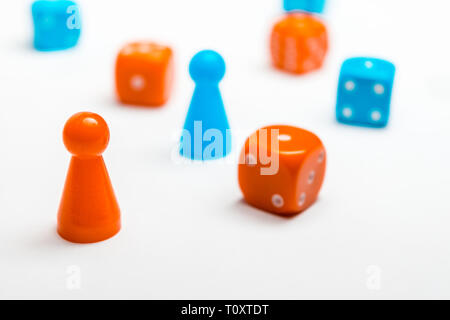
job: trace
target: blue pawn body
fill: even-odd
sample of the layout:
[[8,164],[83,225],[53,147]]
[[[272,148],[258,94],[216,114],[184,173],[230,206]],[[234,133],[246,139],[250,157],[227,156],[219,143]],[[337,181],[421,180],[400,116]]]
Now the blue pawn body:
[[370,127],[385,127],[389,121],[391,98],[395,74],[395,66],[390,62],[380,59],[359,57],[349,59],[344,62],[342,66],[339,80],[336,111],[337,120],[342,123]]
[[34,2],[32,6],[32,14],[34,26],[34,47],[40,51],[54,51],[67,49],[76,46],[79,40],[81,32],[81,24],[79,8],[75,2],[66,0],[40,0]]
[[292,11],[297,10],[309,12],[314,13],[323,13],[326,1],[327,0],[284,0],[284,9],[287,11]]
[[186,118],[181,144],[180,154],[185,157],[195,160],[210,160],[222,158],[229,154],[231,150],[231,141],[230,128],[219,87],[220,80],[224,77],[226,69],[225,63],[223,59],[217,52],[209,50],[204,50],[195,55],[191,61],[189,68],[190,74],[196,85],[195,89]]

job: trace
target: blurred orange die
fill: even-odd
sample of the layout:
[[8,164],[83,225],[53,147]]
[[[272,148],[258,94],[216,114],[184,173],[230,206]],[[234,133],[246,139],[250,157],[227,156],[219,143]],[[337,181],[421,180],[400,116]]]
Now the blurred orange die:
[[266,211],[282,215],[292,215],[303,211],[309,207],[316,201],[324,179],[326,166],[326,151],[320,139],[313,133],[296,127],[281,125],[276,125],[259,129],[247,139],[241,153],[238,171],[239,184],[245,199],[249,204]]
[[173,64],[173,51],[168,47],[163,46],[150,42],[138,42],[129,44],[122,48],[117,58],[115,75],[116,79],[116,89],[119,100],[124,103],[128,104],[150,106],[160,106],[166,103],[169,98],[172,87],[174,69]]
[[305,73],[321,68],[328,49],[328,39],[326,27],[319,18],[309,14],[303,13],[291,13],[286,16],[273,27],[271,38],[271,52],[272,62],[275,67],[288,72],[299,74]]

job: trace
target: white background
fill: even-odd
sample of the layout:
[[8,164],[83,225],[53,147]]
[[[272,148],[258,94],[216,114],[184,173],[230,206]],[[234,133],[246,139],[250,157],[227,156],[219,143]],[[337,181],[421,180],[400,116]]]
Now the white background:
[[[113,0],[79,1],[84,19],[82,41],[77,49],[58,53],[39,53],[32,50],[29,1],[0,1],[0,298],[220,298],[224,299],[377,298],[450,298],[450,115],[449,2],[445,0],[411,1],[373,0],[331,0],[324,18],[329,27],[331,47],[324,69],[308,76],[290,76],[272,69],[269,62],[268,39],[272,25],[282,15],[281,0]],[[328,152],[328,171],[319,201],[304,213],[290,220],[264,213],[243,203],[237,180],[236,153],[226,163],[182,164],[171,155],[184,121],[194,86],[187,72],[189,60],[199,49],[217,49],[226,59],[228,70],[221,88],[238,150],[246,136],[265,124],[287,123],[311,130],[323,140]],[[100,244],[78,245],[64,241],[55,233],[56,215],[70,157],[60,138],[65,121],[75,112],[87,110],[101,114],[110,126],[111,142],[104,156],[123,215],[123,230],[114,238]],[[334,108],[339,67],[345,58],[356,55],[367,55],[389,59],[398,66],[389,128],[381,130],[343,126],[334,121]],[[176,54],[176,82],[170,102],[162,109],[123,107],[115,101],[113,85],[114,59],[122,44],[144,38],[173,46]],[[70,265],[80,269],[81,288],[70,291]]]

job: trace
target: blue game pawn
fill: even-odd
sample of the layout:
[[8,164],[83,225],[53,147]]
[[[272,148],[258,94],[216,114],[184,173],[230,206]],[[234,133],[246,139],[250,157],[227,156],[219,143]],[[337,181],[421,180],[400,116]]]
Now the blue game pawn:
[[192,59],[189,67],[190,75],[195,82],[196,86],[187,115],[182,136],[180,154],[185,157],[195,160],[210,160],[222,158],[231,152],[231,136],[229,124],[219,88],[219,83],[225,74],[226,67],[225,62],[219,53],[209,50],[198,52]]
[[79,11],[79,7],[75,2],[67,0],[40,0],[34,2],[32,6],[32,14],[34,25],[34,47],[40,51],[52,51],[68,49],[75,46],[79,40],[81,32],[81,24]]
[[314,13],[323,13],[326,1],[327,0],[284,0],[284,9],[287,11],[293,11],[297,10],[309,12]]

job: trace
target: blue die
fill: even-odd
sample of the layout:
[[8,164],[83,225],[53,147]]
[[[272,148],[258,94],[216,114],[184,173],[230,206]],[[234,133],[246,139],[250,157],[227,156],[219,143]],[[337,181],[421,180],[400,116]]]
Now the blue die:
[[326,1],[327,0],[284,0],[284,9],[287,11],[299,10],[309,12],[318,13],[322,13],[324,9]]
[[336,111],[336,117],[339,122],[348,124],[372,127],[385,127],[389,120],[391,97],[395,73],[395,66],[391,63],[387,61],[379,59],[358,57],[349,59],[344,62],[342,66],[339,80]]
[[37,50],[44,51],[51,51],[67,49],[73,47],[77,44],[80,37],[81,29],[81,24],[78,5],[75,2],[66,0],[40,0],[34,2],[32,6],[32,14],[34,25],[34,46]]

